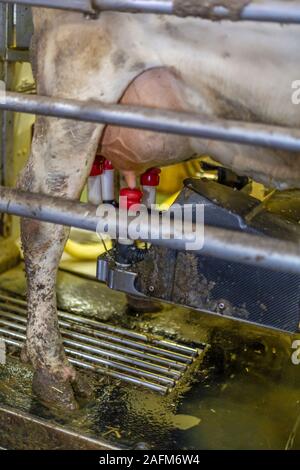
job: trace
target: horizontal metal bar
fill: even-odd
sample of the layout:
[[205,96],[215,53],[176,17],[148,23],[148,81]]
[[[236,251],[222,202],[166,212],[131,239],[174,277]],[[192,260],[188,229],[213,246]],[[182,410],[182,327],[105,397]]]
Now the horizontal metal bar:
[[[186,355],[181,351],[180,353],[169,350],[142,342],[133,341],[123,337],[96,330],[80,325],[64,321],[59,318],[59,325],[64,335],[76,339],[96,345],[122,352],[155,362],[161,363],[160,359],[167,359],[167,362],[163,362],[168,370],[172,375],[177,376],[178,372],[171,370],[173,364],[176,366],[174,362],[181,364],[191,364],[196,354],[195,350],[192,350],[193,354]],[[6,304],[0,301],[0,313],[4,316],[9,317],[19,322],[26,323],[27,310],[18,308],[18,307]],[[12,313],[12,310],[19,314]]]
[[34,7],[39,7],[55,9],[68,10],[81,12],[86,13],[91,13],[95,11],[92,7],[92,0],[27,0],[0,0],[2,4],[3,3],[13,4],[26,5]]
[[30,62],[30,55],[28,50],[15,49],[11,48],[6,50],[6,60],[9,62]]
[[[27,406],[28,412],[24,412],[20,410],[21,406],[17,402],[13,404],[11,399],[12,407],[7,406],[2,403],[6,400],[1,400],[0,409],[0,427],[1,431],[0,438],[1,445],[6,449],[24,450],[50,450],[54,449],[85,450],[109,451],[116,450],[124,450],[124,446],[110,444],[101,438],[101,439],[91,437],[84,432],[73,430],[78,427],[72,425],[59,425],[55,419],[48,417],[46,419],[46,412],[43,418],[37,417],[39,413],[36,412],[33,407]],[[1,380],[1,388],[3,388],[3,384],[9,384],[5,387],[11,387],[9,379],[5,377]],[[1,461],[4,462],[4,456],[1,452]],[[12,340],[6,340],[7,344],[12,344]],[[97,433],[93,432],[94,436]]]
[[250,4],[245,7],[241,13],[241,20],[253,21],[262,22],[270,22],[290,24],[300,24],[300,2],[294,1],[276,1],[264,0],[260,1],[256,0],[251,2]]
[[[98,372],[99,373],[117,379],[130,383],[134,385],[143,386],[152,390],[160,393],[165,395],[169,392],[169,388],[165,386],[148,381],[144,379],[140,380],[135,377],[129,376],[130,375],[120,373],[107,368],[102,368],[98,366],[90,364],[81,360],[69,357],[69,361],[73,364],[86,369]],[[67,348],[65,352],[68,352]]]
[[146,357],[143,359],[138,359],[139,356],[133,357],[133,353],[129,356],[125,356],[123,351],[119,348],[119,352],[115,352],[113,348],[109,350],[105,348],[92,346],[68,339],[64,337],[64,344],[67,345],[82,349],[82,350],[99,355],[112,359],[136,366],[145,369],[162,373],[164,372],[164,368],[169,367],[171,368],[176,367],[180,370],[184,371],[186,369],[186,365],[176,363],[170,360],[159,358],[150,357]]
[[17,341],[6,338],[5,339],[5,343],[9,345],[15,346],[21,348],[22,348],[22,344],[24,344],[20,341]]
[[[192,363],[192,360],[188,361],[181,367],[180,365],[180,370],[176,369],[177,363],[177,357],[174,357],[172,361],[160,362],[161,356],[157,355],[147,356],[136,356],[134,350],[130,350],[119,348],[118,351],[135,357],[141,357],[145,361],[150,361],[150,364],[158,365],[160,367],[154,370],[166,376],[171,378],[171,380],[180,378],[182,372],[187,366],[187,365]],[[95,343],[99,348],[94,349],[90,347],[89,351],[96,353],[99,359],[99,353],[105,357],[109,357],[109,351],[106,351],[107,343],[97,340],[93,340],[93,332],[90,332],[90,336],[78,335],[72,331],[67,331],[62,328],[61,331],[65,341],[67,336],[76,340],[73,344],[76,348],[80,348],[85,345],[90,346],[85,343]],[[27,322],[26,318],[4,310],[0,307],[0,324],[25,331],[26,327],[18,325],[20,323],[26,324]],[[147,367],[147,362],[143,363],[144,371]],[[10,319],[8,320],[4,320],[1,316]],[[12,323],[10,320],[12,320],[19,323]],[[129,364],[134,363],[133,361],[128,361]],[[61,322],[59,322],[59,326],[63,326]],[[98,360],[104,363],[102,358]],[[103,352],[102,346],[105,348]]]
[[[167,359],[167,366],[158,365],[160,359],[165,359],[169,349],[156,348],[156,354],[142,359],[148,359],[141,361],[135,355],[135,350],[126,348],[118,352],[124,353],[118,357],[110,353],[103,340],[95,338],[95,333],[101,331],[105,335],[104,327],[114,328],[114,326],[92,320],[96,327],[85,327],[83,335],[77,335],[77,328],[82,326],[81,322],[84,318],[65,312],[59,311],[59,325],[61,329],[65,350],[71,362],[81,367],[133,383],[165,393],[172,389],[184,376],[190,365],[182,363],[188,355],[190,364],[196,356],[200,357],[202,349],[192,348],[166,340],[167,345],[175,345],[179,348],[183,347],[186,354],[182,362],[182,356],[177,354],[169,357],[173,360]],[[4,295],[1,291],[0,296],[0,335],[7,344],[11,344],[21,347],[22,343],[17,340],[25,340],[27,318],[27,301],[13,297],[8,293]],[[142,337],[146,348],[150,340],[147,336],[122,328],[119,334],[125,338],[133,333],[137,335],[139,341]],[[111,342],[117,342],[120,338],[115,334]],[[165,343],[160,338],[156,336],[156,341]],[[89,343],[94,344],[99,347],[91,347]],[[73,317],[66,319],[65,314]],[[79,325],[76,321],[79,317]]]
[[[98,362],[103,364],[110,365],[115,361],[138,367],[143,370],[156,372],[159,374],[163,374],[170,369],[170,375],[175,379],[179,379],[180,374],[177,370],[184,372],[187,368],[187,364],[177,363],[173,361],[154,356],[150,358],[146,357],[143,359],[138,359],[138,356],[134,357],[133,351],[130,356],[125,354],[125,351],[116,352],[100,347],[95,347],[69,339],[64,336],[63,340],[64,346],[71,346],[76,349],[79,349],[88,353],[96,355],[99,360]],[[16,323],[14,324],[0,318],[0,324],[8,326],[21,331],[26,332],[26,327]],[[0,333],[4,333],[0,326]]]
[[[95,371],[104,375],[124,381],[136,385],[141,385],[154,391],[164,394],[168,393],[169,388],[163,385],[152,382],[125,374],[121,372],[114,371],[106,367],[102,367],[88,363],[79,359],[76,359],[72,357],[68,357],[68,360],[73,364],[80,367],[88,370]],[[2,334],[9,336],[4,338],[5,343],[9,345],[15,346],[21,349],[25,339],[25,335],[15,333],[5,329],[2,329]],[[76,351],[70,350],[66,347],[65,351],[69,354],[73,354],[77,357]],[[16,337],[22,341],[16,341],[10,337]]]
[[[113,367],[125,371],[131,371],[131,373],[139,375],[144,374],[148,377],[157,377],[172,387],[174,384],[174,379],[163,375],[167,371],[163,368],[149,367],[151,364],[136,362],[133,357],[132,360],[126,356],[122,357],[123,356],[115,357],[113,354],[112,357],[109,353],[105,354],[100,349],[94,348],[90,348],[88,345],[74,341],[68,340],[65,337],[63,341],[66,346],[72,346],[76,349],[65,349],[70,353],[84,358],[101,365]],[[11,322],[3,319],[0,314],[0,333],[4,334],[19,335],[19,331],[22,336],[15,336],[21,338],[26,331],[26,326],[21,325],[18,323]],[[5,329],[4,327],[12,328],[16,333],[14,331]],[[157,371],[156,376],[153,372],[149,372],[149,370]],[[181,374],[178,374],[175,379],[179,379]],[[185,371],[186,367],[182,370]]]
[[[226,19],[230,18],[230,13],[229,8],[219,7],[212,8],[210,12],[205,8],[210,2],[202,0],[190,1],[186,11],[181,4],[178,9],[176,5],[180,4],[180,0],[175,1],[171,0],[95,0],[92,2],[96,11],[111,11],[164,14],[182,16],[182,15],[216,19]],[[287,23],[300,23],[300,3],[295,1],[249,0],[248,4],[242,8],[238,16],[239,20],[274,22]]]
[[[131,374],[135,376],[144,377],[161,382],[165,385],[173,387],[175,383],[174,379],[163,375],[156,374],[145,369],[137,368],[134,360],[127,365],[121,361],[114,361],[108,357],[84,353],[78,350],[82,349],[85,350],[85,344],[72,341],[71,340],[69,344],[65,339],[64,343],[75,347],[75,349],[66,349],[66,351],[73,355],[83,358],[87,359],[95,364],[100,365],[106,367],[111,367],[117,370]],[[26,332],[26,326],[21,325],[18,323],[1,318],[1,314],[3,317],[3,312],[0,311],[0,322],[2,335],[6,331],[8,335],[8,331],[1,327],[4,327],[12,328],[18,331]],[[177,379],[180,379],[180,374],[178,374]],[[94,350],[91,350],[91,354],[95,352]],[[63,329],[62,331],[63,335],[65,332]],[[17,321],[19,320],[17,317]]]
[[[270,269],[293,273],[300,274],[300,244],[254,235],[209,226],[205,226],[204,246],[199,253],[226,260],[238,262]],[[41,220],[67,226],[72,226],[95,232],[98,224],[101,219],[96,215],[97,207],[90,204],[85,204],[74,201],[21,191],[0,186],[0,212],[7,213],[33,219]],[[162,218],[158,217],[159,222],[156,227],[151,227],[154,237],[141,240],[157,245],[180,250],[186,250],[186,244],[190,243],[192,233],[185,233],[184,237],[180,238],[174,229],[170,240],[161,239],[162,227],[163,222]],[[115,219],[110,221],[108,217],[104,220],[108,226],[114,227]],[[149,229],[141,221],[140,226],[141,233],[145,233]],[[176,221],[171,226],[171,232],[176,226]]]
[[211,140],[216,140],[297,152],[300,152],[300,130],[283,127],[219,119],[215,119],[195,113],[152,109],[139,106],[129,106],[117,104],[110,104],[95,102],[85,102],[74,100],[61,99],[7,92],[0,100],[0,109],[82,121],[111,124],[111,125],[150,130],[158,132],[189,136]]
[[95,10],[99,12],[104,11],[114,11],[134,13],[144,13],[165,14],[170,15],[174,14],[174,5],[172,0],[92,0],[92,4]]
[[[196,349],[185,345],[176,343],[169,340],[165,340],[160,338],[158,339],[150,335],[143,334],[136,331],[125,329],[115,325],[112,325],[100,322],[87,317],[83,317],[77,314],[76,315],[71,313],[58,310],[58,317],[72,322],[75,327],[76,323],[81,328],[87,328],[87,325],[92,328],[94,334],[98,331],[109,332],[120,335],[123,337],[128,337],[142,342],[149,347],[152,345],[158,346],[161,351],[161,353],[166,350],[173,351],[192,357],[196,357],[198,353]],[[6,303],[0,303],[0,306],[9,308],[9,304],[14,304],[14,310],[24,315],[27,315],[27,301],[17,298],[13,298],[6,295],[0,294],[0,299]]]
[[[180,0],[89,0],[6,0],[6,3],[15,3],[23,5],[29,5],[37,7],[62,9],[67,10],[79,11],[83,13],[89,13],[105,11],[114,11],[136,13],[148,13],[184,16],[195,16],[204,18],[221,19],[227,19],[231,17],[230,9],[219,6],[214,7],[210,10],[206,7],[210,3],[199,0],[189,1],[186,9],[180,4]],[[235,19],[251,21],[260,21],[286,23],[300,23],[300,3],[296,1],[249,0],[248,4],[242,8],[244,2],[241,2],[241,10]]]
[[[170,358],[174,361],[189,364],[193,362],[193,357],[188,356],[176,353],[172,351],[130,340],[129,339],[98,331],[92,331],[88,328],[82,327],[59,320],[59,324],[65,328],[63,331],[65,335],[71,334],[74,338],[92,343],[96,345],[102,344],[107,346],[109,350],[112,343],[117,343],[119,350],[132,354],[137,355],[138,351],[143,351],[138,357],[146,358],[145,354],[150,354],[149,359],[152,359],[155,363],[156,359],[155,354],[165,358]],[[128,346],[131,349],[127,351]],[[90,333],[90,336],[85,336]],[[70,333],[71,328],[73,331]]]
[[[165,352],[161,350],[149,350],[138,348],[133,343],[130,347],[118,344],[115,338],[111,338],[111,342],[104,334],[101,340],[78,333],[65,328],[61,330],[64,336],[76,339],[76,340],[96,345],[96,350],[100,347],[110,352],[110,350],[123,353],[129,356],[134,356],[143,360],[162,365],[170,369],[177,363],[184,365],[190,364],[193,362],[192,358],[172,353]],[[179,373],[174,371],[175,375]],[[88,346],[92,348],[94,347]]]

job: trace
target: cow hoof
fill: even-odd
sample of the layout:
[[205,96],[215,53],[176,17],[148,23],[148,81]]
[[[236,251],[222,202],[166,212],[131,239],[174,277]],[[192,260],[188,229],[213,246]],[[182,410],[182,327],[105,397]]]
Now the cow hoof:
[[36,370],[33,377],[32,388],[34,393],[41,402],[48,407],[52,407],[52,406],[64,409],[66,411],[73,411],[79,408],[78,404],[75,398],[73,389],[70,380],[64,381],[55,377],[56,376],[45,370]]

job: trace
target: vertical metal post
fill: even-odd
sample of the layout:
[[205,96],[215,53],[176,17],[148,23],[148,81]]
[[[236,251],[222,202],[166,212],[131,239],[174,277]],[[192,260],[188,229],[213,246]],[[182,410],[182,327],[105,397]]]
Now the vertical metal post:
[[[7,7],[4,3],[0,3],[0,80],[5,83],[5,72],[6,38],[6,15]],[[0,115],[0,178],[1,184],[4,184],[3,171],[4,162],[5,144],[5,125],[4,127],[5,112],[1,112]],[[0,236],[4,235],[3,234],[3,224],[4,214],[0,214]]]
[[[2,31],[2,79],[5,83],[7,92],[12,90],[13,70],[13,64],[8,61],[8,48],[14,45],[14,5],[4,5]],[[1,132],[1,163],[2,171],[1,176],[2,184],[10,185],[11,177],[9,170],[11,167],[10,162],[13,157],[13,148],[14,116],[12,112],[6,111],[2,113]],[[11,216],[6,216],[4,215],[2,219],[2,236],[10,236]]]
[[15,11],[15,21],[16,35],[15,33],[16,41],[16,46],[17,50],[28,50],[30,46],[31,39],[33,31],[33,26],[31,10],[30,6],[21,5],[17,4]]
[[[13,91],[14,85],[14,75],[16,61],[22,62],[28,60],[28,51],[33,30],[31,10],[28,6],[0,3],[0,80],[5,81],[6,91]],[[0,173],[0,180],[3,185],[11,186],[14,182],[14,171],[15,167],[14,162],[14,113],[8,111],[0,112],[0,160],[1,164]],[[0,236],[11,236],[12,226],[11,216],[1,214],[0,219]]]

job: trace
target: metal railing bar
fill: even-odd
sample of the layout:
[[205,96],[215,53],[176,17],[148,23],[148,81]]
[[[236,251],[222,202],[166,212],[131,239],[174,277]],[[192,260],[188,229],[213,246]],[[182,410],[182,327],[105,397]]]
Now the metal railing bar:
[[4,2],[0,0],[4,3],[13,3],[38,7],[76,11],[88,14],[98,13],[102,11],[114,11],[132,13],[141,13],[160,14],[180,16],[192,16],[217,20],[224,19],[228,19],[252,21],[260,21],[282,23],[300,23],[300,2],[295,1],[249,0],[249,2],[240,2],[240,8],[233,9],[220,6],[210,6],[208,1],[195,0],[183,4],[178,0],[7,0]]
[[98,123],[102,123],[130,128],[135,128],[179,135],[183,135],[203,139],[222,141],[296,152],[300,152],[300,130],[291,128],[220,119],[189,112],[182,112],[116,104],[109,104],[97,102],[84,102],[76,100],[54,98],[43,96],[37,96],[8,92],[0,100],[0,109],[18,112]]
[[[300,274],[300,244],[287,241],[209,226],[205,226],[205,234],[203,248],[192,251],[224,260],[233,261],[279,271]],[[72,226],[95,232],[101,219],[97,214],[97,206],[45,195],[26,192],[0,186],[0,212],[8,213],[19,216],[67,226]],[[191,236],[202,232],[203,227],[194,226],[191,233],[176,233],[176,219],[171,222],[170,227],[165,228],[163,217],[159,213],[157,217],[158,223],[151,227],[152,236],[142,241],[178,250],[186,250],[186,245],[191,242]],[[108,229],[108,235],[113,235],[121,229],[124,234],[125,228],[122,224],[122,219],[118,220],[118,214],[110,219],[110,214],[105,219],[105,225],[111,228],[111,233]],[[140,233],[146,233],[150,229],[143,220],[140,224]],[[170,233],[170,239],[161,239],[161,233],[166,234],[168,229]],[[115,224],[117,219],[117,228]]]

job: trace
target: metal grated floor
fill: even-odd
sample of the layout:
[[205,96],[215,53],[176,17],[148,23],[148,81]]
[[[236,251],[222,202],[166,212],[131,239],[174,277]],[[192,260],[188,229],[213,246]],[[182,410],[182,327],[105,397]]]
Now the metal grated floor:
[[[78,367],[91,370],[165,394],[172,390],[178,382],[185,377],[191,365],[203,354],[204,348],[193,348],[158,337],[138,333],[134,331],[103,323],[91,319],[66,312],[59,311],[59,323],[69,361]],[[9,296],[0,293],[0,335],[8,345],[12,345],[21,348],[25,339],[26,329],[26,301]]]

